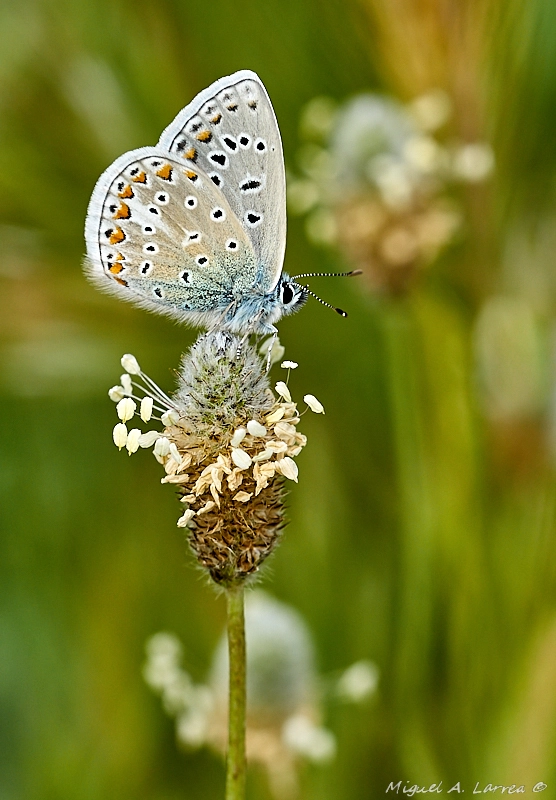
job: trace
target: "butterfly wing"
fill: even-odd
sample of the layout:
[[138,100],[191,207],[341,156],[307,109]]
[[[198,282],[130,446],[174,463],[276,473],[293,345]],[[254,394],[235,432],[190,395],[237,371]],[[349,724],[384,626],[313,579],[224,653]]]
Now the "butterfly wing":
[[222,191],[251,241],[259,263],[259,280],[256,287],[266,294],[275,287],[280,277],[284,258],[286,235],[286,199],[285,174],[281,138],[272,105],[260,78],[251,71],[243,70],[217,81],[198,95],[189,105],[182,110],[162,134],[158,145],[180,157],[193,168],[200,167]]
[[179,320],[208,327],[216,323],[235,298],[249,291],[257,277],[257,260],[247,233],[237,219],[225,196],[203,170],[171,155],[158,147],[134,150],[118,158],[103,174],[97,183],[89,205],[86,222],[87,266],[90,277],[104,288],[145,308],[164,313]]

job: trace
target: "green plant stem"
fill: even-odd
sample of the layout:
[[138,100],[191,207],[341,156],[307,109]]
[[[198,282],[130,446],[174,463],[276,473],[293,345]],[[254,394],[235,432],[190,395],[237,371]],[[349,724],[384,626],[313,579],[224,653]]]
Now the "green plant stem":
[[245,746],[246,716],[246,660],[244,606],[244,590],[242,585],[227,589],[227,619],[229,666],[229,705],[227,769],[225,800],[245,800],[246,767]]

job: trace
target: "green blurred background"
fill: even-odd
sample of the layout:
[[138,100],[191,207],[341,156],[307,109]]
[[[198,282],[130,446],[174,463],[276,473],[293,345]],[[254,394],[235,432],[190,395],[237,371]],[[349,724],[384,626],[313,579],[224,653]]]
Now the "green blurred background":
[[[295,172],[301,109],[316,95],[343,100],[360,91],[379,91],[406,102],[435,87],[448,91],[455,110],[446,136],[491,142],[497,165],[490,181],[460,191],[463,230],[399,298],[377,297],[362,282],[314,280],[312,287],[351,314],[343,321],[314,302],[279,326],[287,357],[301,363],[290,384],[295,397],[312,392],[326,405],[326,417],[304,417],[309,444],[299,458],[300,482],[289,494],[290,525],[262,586],[301,612],[313,631],[321,675],[331,675],[361,657],[375,661],[382,672],[377,696],[363,707],[324,706],[324,722],[338,737],[338,757],[328,766],[301,769],[302,797],[308,800],[363,800],[383,795],[389,781],[473,785],[547,783],[543,797],[556,798],[556,484],[555,327],[556,5],[548,0],[248,0],[195,4],[182,0],[88,0],[3,0],[0,9],[0,234],[1,491],[0,796],[3,800],[169,800],[223,797],[223,764],[207,750],[183,754],[175,745],[173,725],[141,678],[145,639],[160,629],[175,631],[184,643],[186,667],[202,681],[224,623],[224,606],[193,567],[176,520],[180,510],[170,488],[160,486],[160,467],[146,452],[129,459],[110,442],[115,413],[105,391],[119,379],[121,353],[133,352],[147,372],[169,391],[180,356],[196,334],[98,293],[81,274],[84,214],[94,182],[107,165],[125,150],[153,143],[180,108],[210,82],[243,67],[257,71],[267,86],[280,123],[288,169]],[[298,217],[290,223],[286,268],[293,273],[350,266],[339,252],[312,247]],[[265,778],[256,769],[250,776],[250,799],[269,799]]]

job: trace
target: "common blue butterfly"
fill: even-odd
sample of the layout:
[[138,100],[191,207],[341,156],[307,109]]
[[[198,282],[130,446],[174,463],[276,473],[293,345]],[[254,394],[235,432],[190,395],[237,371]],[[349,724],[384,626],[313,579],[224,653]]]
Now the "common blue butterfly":
[[286,240],[286,186],[281,138],[272,105],[260,78],[253,72],[244,69],[213,83],[186,106],[163,132],[157,146],[140,148],[121,155],[101,176],[94,189],[88,209],[85,230],[87,249],[86,272],[99,286],[128,301],[179,320],[210,329],[221,328],[240,334],[276,334],[275,321],[301,307],[312,292],[282,271]]
[[282,272],[286,238],[286,185],[282,144],[274,111],[261,80],[254,72],[243,70],[213,83],[184,108],[164,131],[156,147],[143,147],[120,156],[99,178],[89,204],[85,232],[87,247],[86,271],[96,283],[128,301],[185,322],[207,328],[219,327],[237,333],[275,333],[274,322],[302,306],[310,292]]

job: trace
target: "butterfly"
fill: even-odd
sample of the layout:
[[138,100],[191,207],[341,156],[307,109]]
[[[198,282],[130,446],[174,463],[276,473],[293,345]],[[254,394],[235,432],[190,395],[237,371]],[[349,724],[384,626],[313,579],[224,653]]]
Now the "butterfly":
[[122,155],[102,174],[94,189],[87,212],[85,236],[87,248],[86,272],[97,285],[132,303],[194,325],[210,329],[218,327],[237,333],[276,333],[275,322],[304,305],[309,291],[282,272],[286,240],[286,183],[281,138],[272,105],[260,78],[253,72],[244,70],[220,79],[196,96],[163,132],[157,146],[136,149]]

